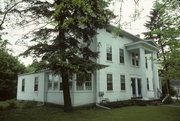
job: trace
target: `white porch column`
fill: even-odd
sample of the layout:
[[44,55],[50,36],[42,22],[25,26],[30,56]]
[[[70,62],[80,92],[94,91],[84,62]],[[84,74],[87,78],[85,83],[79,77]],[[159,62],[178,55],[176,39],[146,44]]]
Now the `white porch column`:
[[153,57],[152,61],[152,65],[153,77],[153,89],[154,87],[153,91],[154,89],[154,94],[155,98],[159,98],[158,94],[157,93],[158,90],[156,89],[159,89],[159,75],[157,65],[157,53],[155,52],[152,53],[152,59]]
[[145,59],[145,50],[142,48],[139,49],[140,53],[140,62],[141,76],[141,82],[142,85],[141,88],[142,86],[141,90],[142,88],[141,92],[142,90],[142,95],[143,99],[147,99],[147,83],[146,74]]

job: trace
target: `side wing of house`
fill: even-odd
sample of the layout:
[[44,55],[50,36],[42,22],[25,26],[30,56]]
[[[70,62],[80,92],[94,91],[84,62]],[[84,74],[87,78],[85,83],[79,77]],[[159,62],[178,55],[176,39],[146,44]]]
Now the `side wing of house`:
[[39,72],[41,73],[37,73],[23,74],[18,76],[17,91],[17,99],[20,100],[28,100],[44,102],[44,94],[45,88],[44,84],[45,74],[44,72]]

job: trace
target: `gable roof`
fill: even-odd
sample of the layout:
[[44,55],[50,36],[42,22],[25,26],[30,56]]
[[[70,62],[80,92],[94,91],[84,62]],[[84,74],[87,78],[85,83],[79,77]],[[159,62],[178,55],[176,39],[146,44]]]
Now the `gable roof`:
[[[144,40],[126,31],[121,29],[120,34],[119,32],[119,36],[123,37],[123,36],[128,38],[136,42],[141,41],[147,42],[156,47],[158,47],[158,46],[154,41],[149,39],[150,40]],[[118,28],[112,25],[108,25],[107,29],[106,27],[107,32],[110,32],[111,33],[113,32]]]
[[[129,32],[126,31],[121,29],[120,34],[119,32],[119,36],[123,37],[124,36],[135,41],[142,41],[142,39],[134,35],[129,33]],[[112,25],[107,25],[109,26],[105,29],[109,32],[113,32],[118,28]]]

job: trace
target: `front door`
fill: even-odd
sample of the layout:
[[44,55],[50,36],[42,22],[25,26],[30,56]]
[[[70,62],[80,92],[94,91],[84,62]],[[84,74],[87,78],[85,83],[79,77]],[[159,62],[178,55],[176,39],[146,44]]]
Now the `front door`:
[[141,97],[142,96],[141,93],[141,79],[139,78],[131,78],[132,94],[132,96],[135,97]]
[[136,97],[136,79],[135,78],[131,78],[131,82],[132,90],[133,97]]

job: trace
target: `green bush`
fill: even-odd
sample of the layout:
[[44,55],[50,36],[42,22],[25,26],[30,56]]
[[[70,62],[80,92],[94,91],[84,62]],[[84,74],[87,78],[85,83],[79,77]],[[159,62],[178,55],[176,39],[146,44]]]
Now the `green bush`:
[[33,101],[26,101],[24,102],[23,103],[23,104],[21,108],[26,109],[32,108],[36,106],[37,102]]
[[165,101],[164,103],[167,104],[172,104],[174,102],[172,98],[170,97],[168,97]]
[[10,109],[18,108],[17,107],[16,100],[8,100],[7,103],[9,104],[7,108]]

